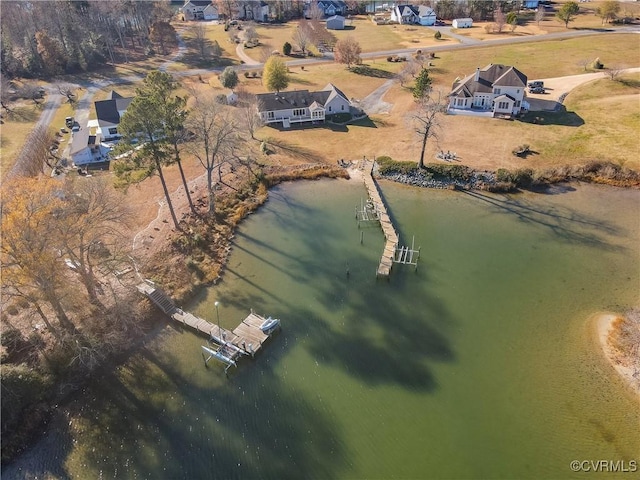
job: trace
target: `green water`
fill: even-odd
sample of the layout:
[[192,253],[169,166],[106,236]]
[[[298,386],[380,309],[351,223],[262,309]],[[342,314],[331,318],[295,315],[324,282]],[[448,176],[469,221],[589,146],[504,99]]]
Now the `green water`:
[[572,460],[640,461],[640,408],[600,355],[588,317],[598,310],[622,311],[640,301],[640,192],[585,186],[545,195],[495,196],[415,189],[384,182],[382,188],[402,238],[422,247],[419,268],[395,266],[390,282],[374,279],[384,239],[378,227],[357,229],[353,209],[366,192],[359,182],[322,181],[291,184],[273,190],[267,204],[240,228],[223,282],[184,307],[215,322],[214,301],[220,301],[220,322],[233,329],[250,309],[282,318],[282,330],[255,360],[245,361],[225,379],[221,364],[204,367],[199,348],[204,339],[168,326],[116,372],[101,379],[69,408],[68,417],[32,451],[2,473],[6,478],[48,474],[64,478],[552,478],[583,477],[568,468]]

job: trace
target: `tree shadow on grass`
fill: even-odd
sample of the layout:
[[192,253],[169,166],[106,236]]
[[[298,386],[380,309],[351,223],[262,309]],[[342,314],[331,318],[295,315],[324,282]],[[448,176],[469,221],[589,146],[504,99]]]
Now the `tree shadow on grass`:
[[[315,152],[305,147],[280,139],[270,137],[270,138],[264,140],[267,144],[275,148],[277,153],[281,153],[287,156],[294,158],[302,159],[309,162],[322,162],[322,156]],[[277,130],[285,131],[286,129],[281,128]]]
[[353,67],[352,66],[351,71],[356,74],[365,76],[390,79],[394,77],[394,73],[366,65],[357,65]]
[[[349,125],[360,126],[358,127],[374,128],[378,128],[378,121],[373,119],[369,117],[365,117],[365,118],[360,119],[350,122],[349,121]],[[384,126],[386,125],[381,125]]]

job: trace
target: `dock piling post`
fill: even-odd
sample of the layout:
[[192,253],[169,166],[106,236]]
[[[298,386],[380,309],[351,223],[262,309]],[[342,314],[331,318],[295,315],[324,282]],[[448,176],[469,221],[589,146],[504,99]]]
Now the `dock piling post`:
[[364,231],[361,231],[360,239],[360,243],[363,244]]

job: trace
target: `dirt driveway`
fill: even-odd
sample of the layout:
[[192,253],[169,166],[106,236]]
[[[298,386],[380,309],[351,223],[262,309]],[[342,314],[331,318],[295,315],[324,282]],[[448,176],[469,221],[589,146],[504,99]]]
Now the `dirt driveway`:
[[[535,94],[527,93],[527,97],[530,104],[530,111],[552,111],[559,107],[563,102],[565,96],[573,89],[585,83],[606,77],[606,72],[597,72],[568,76],[540,79],[536,79],[544,82],[545,94]],[[624,73],[632,73],[639,72],[640,68],[631,68],[623,70]],[[528,79],[531,81],[535,79]]]

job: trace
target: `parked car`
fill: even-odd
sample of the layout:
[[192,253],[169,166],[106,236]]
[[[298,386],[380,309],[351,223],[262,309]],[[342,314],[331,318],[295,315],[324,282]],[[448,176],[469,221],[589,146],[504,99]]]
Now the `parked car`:
[[542,81],[531,81],[533,82],[530,82],[526,85],[530,88],[544,88],[544,82]]
[[530,87],[529,89],[529,93],[536,94],[544,94],[545,92],[545,88],[543,87]]
[[73,126],[74,122],[74,118],[72,117],[66,117],[65,119],[65,123],[67,128],[71,128]]

